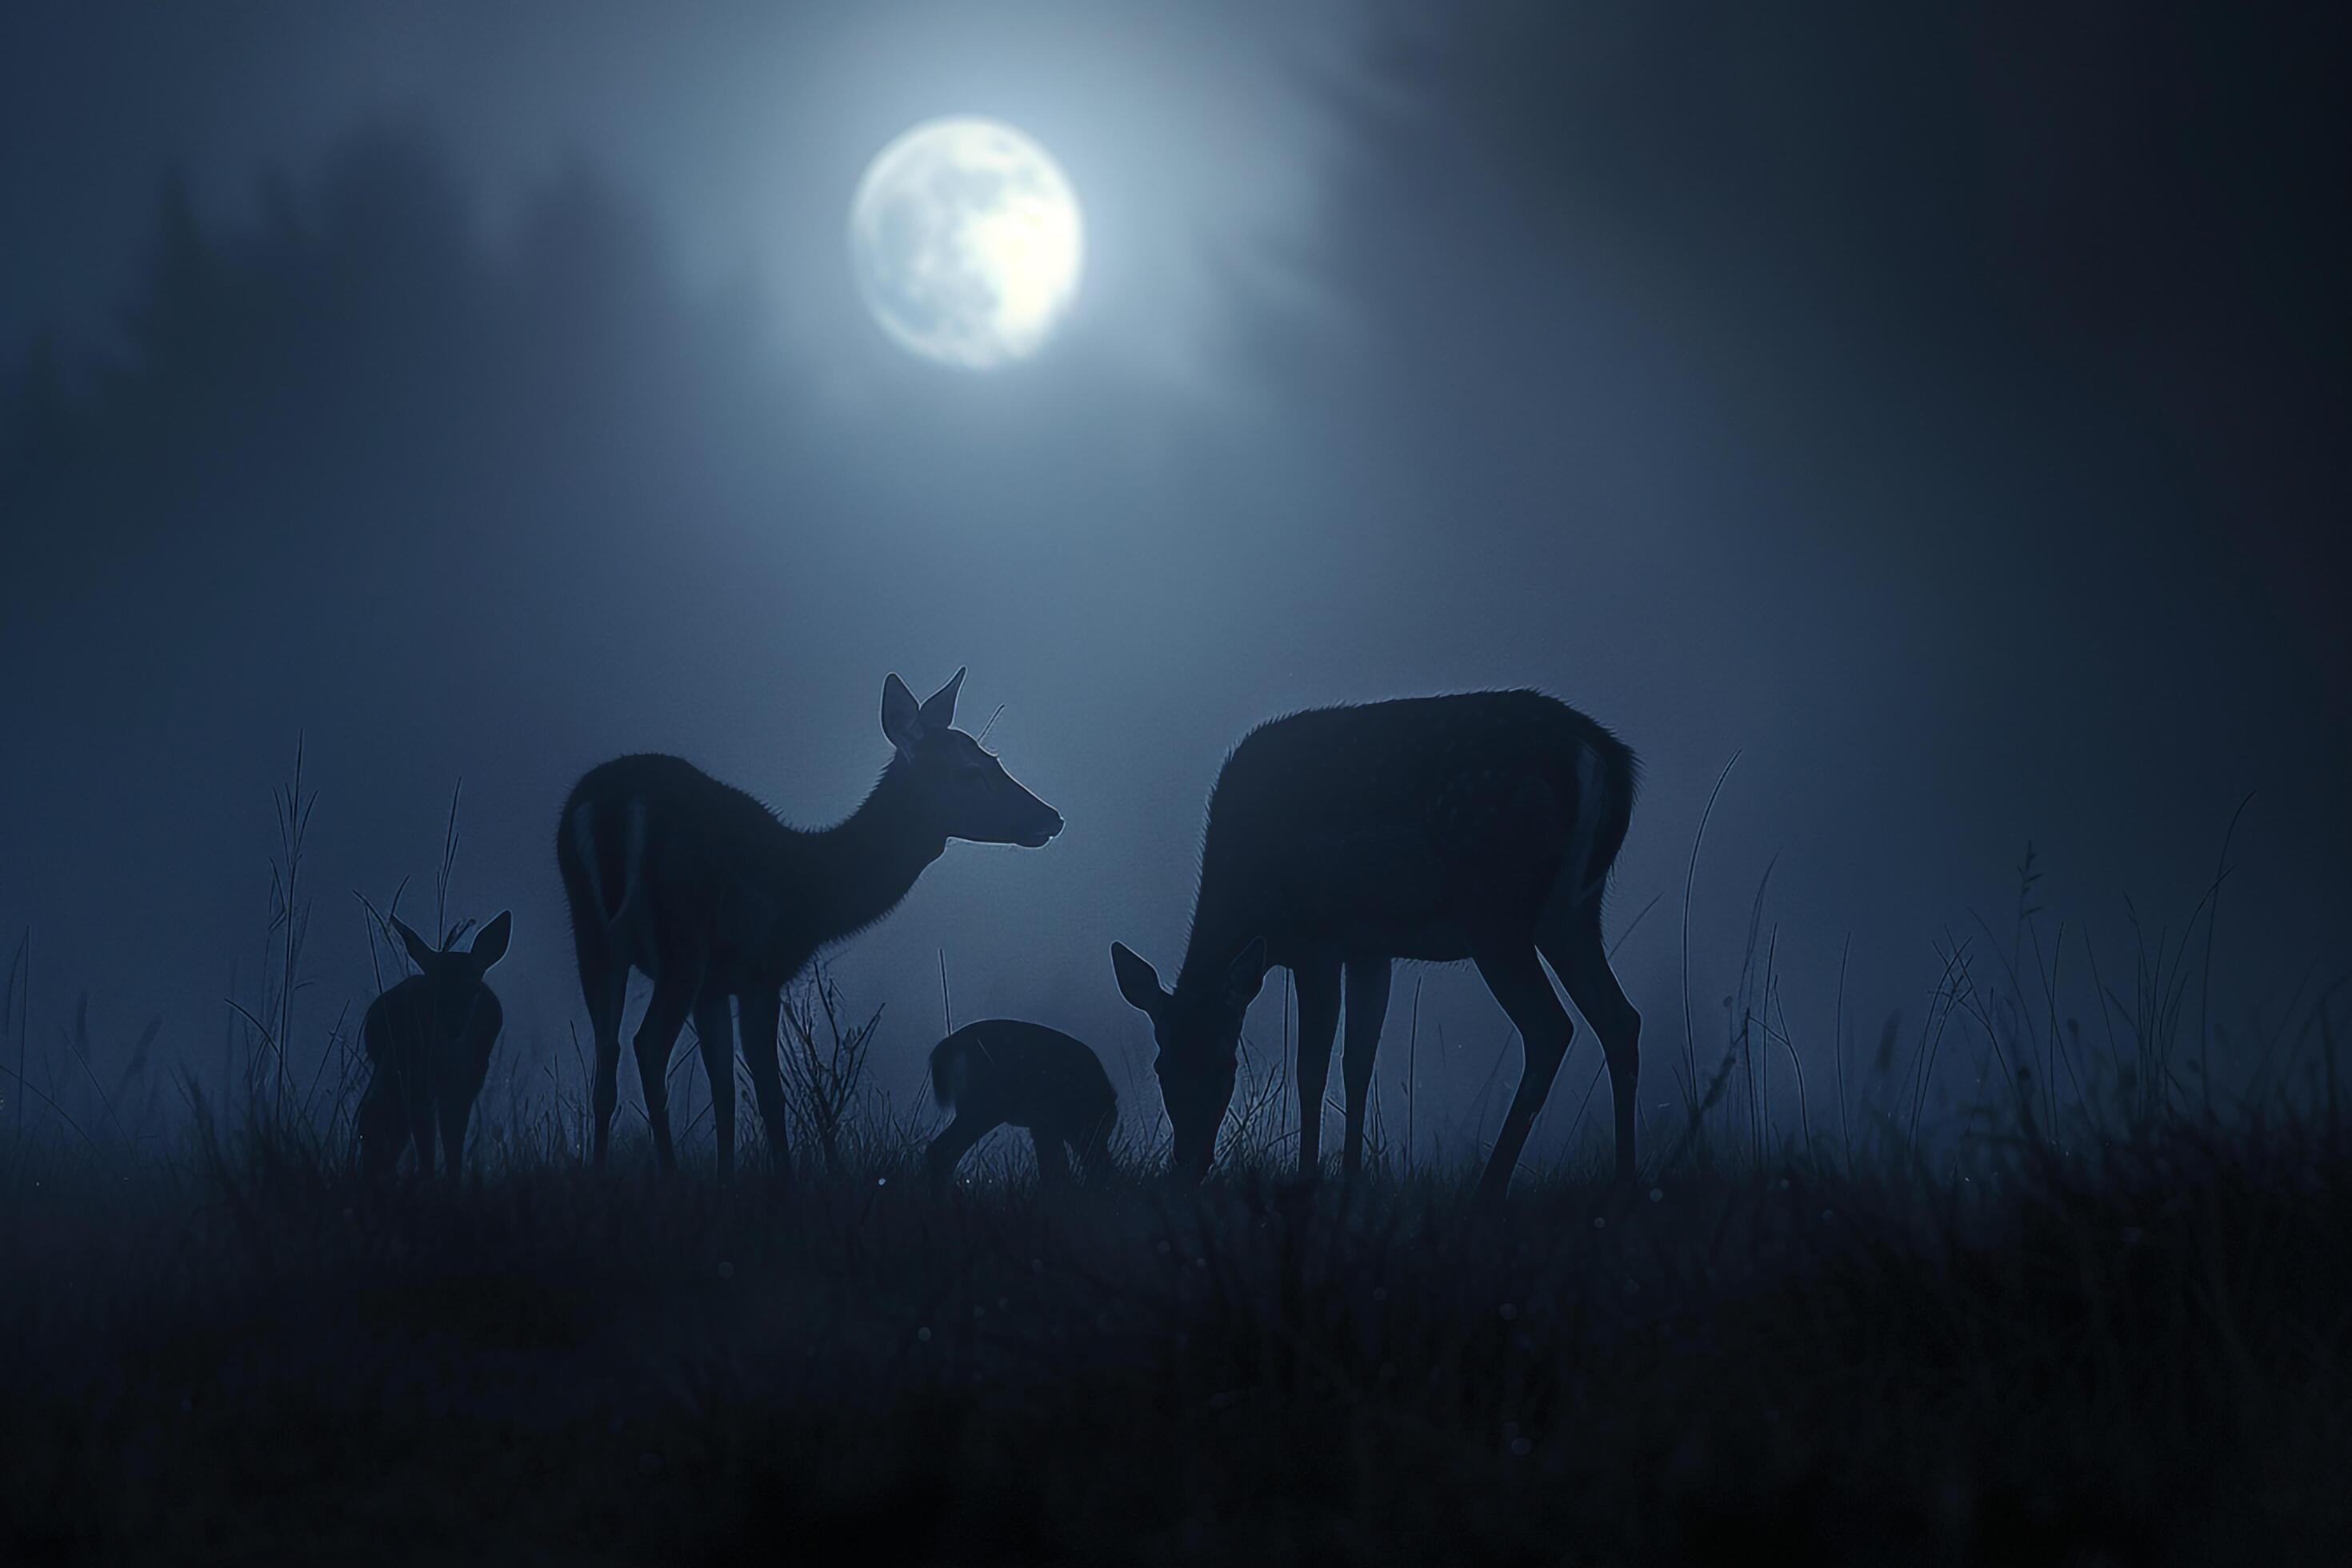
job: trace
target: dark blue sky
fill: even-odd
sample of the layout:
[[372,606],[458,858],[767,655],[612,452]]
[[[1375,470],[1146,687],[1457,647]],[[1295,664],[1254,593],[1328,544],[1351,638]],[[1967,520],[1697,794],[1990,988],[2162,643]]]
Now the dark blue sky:
[[[2344,159],[2335,23],[2263,7],[1655,5],[1570,7],[769,7],[11,6],[0,19],[0,354],[13,375],[0,595],[0,936],[33,931],[46,1011],[87,984],[103,1028],[163,1014],[174,1049],[215,1051],[232,963],[248,984],[261,948],[271,787],[303,731],[318,785],[312,1023],[365,996],[359,891],[428,882],[451,782],[467,781],[460,912],[518,911],[515,954],[499,973],[518,1063],[562,1042],[578,1012],[549,844],[565,786],[616,752],[674,749],[807,824],[845,813],[887,755],[875,714],[889,670],[925,690],[969,663],[965,707],[1071,830],[1042,853],[957,848],[841,963],[855,995],[891,1005],[880,1048],[899,1085],[937,1035],[937,954],[948,952],[959,1016],[1023,1014],[1093,1037],[1124,1086],[1149,1053],[1104,956],[1113,936],[1169,962],[1182,942],[1202,800],[1223,752],[1255,720],[1301,705],[1485,685],[1538,685],[1616,726],[1647,764],[1613,918],[1666,898],[1624,951],[1660,1092],[1680,1037],[1675,915],[1700,805],[1735,751],[1692,915],[1702,1030],[1732,979],[1754,883],[1771,857],[1790,1011],[1824,1040],[1840,942],[1852,931],[1857,1013],[1920,1005],[1938,933],[2008,910],[2025,840],[2040,847],[2053,908],[2125,952],[2124,898],[2178,930],[2248,791],[2219,960],[2241,1007],[2345,949],[2347,768]],[[1090,272],[1068,330],[1035,362],[982,379],[908,360],[862,316],[840,249],[846,201],[866,157],[908,123],[950,111],[1000,116],[1050,147],[1087,204]],[[1423,1014],[1472,1059],[1423,1069],[1481,1079],[1507,1026],[1466,971],[1431,976]]]

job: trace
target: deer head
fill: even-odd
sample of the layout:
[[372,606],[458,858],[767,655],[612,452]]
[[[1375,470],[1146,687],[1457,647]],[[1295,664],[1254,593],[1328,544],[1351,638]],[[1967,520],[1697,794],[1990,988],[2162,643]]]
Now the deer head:
[[390,919],[410,958],[428,982],[438,1025],[446,1036],[453,1037],[462,1031],[475,1005],[485,973],[505,955],[511,935],[511,911],[502,911],[481,929],[467,951],[436,949],[395,916]]
[[1155,1064],[1173,1135],[1171,1174],[1196,1182],[1204,1177],[1213,1159],[1216,1136],[1234,1089],[1240,1037],[1246,1010],[1260,990],[1268,963],[1265,940],[1253,938],[1221,971],[1212,971],[1205,984],[1181,984],[1173,993],[1163,988],[1153,967],[1122,943],[1112,943],[1113,966],[1121,994],[1151,1020],[1158,1052]]
[[967,672],[961,668],[947,684],[920,704],[896,673],[887,679],[882,700],[882,727],[908,781],[926,825],[944,838],[1040,847],[1059,833],[1065,825],[1062,816],[1013,780],[997,757],[952,724],[958,692]]

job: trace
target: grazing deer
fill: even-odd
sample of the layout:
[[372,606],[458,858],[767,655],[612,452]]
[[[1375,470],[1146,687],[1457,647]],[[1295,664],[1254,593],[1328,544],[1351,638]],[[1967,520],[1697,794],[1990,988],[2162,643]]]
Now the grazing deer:
[[1229,755],[1212,795],[1190,942],[1172,994],[1141,957],[1114,942],[1113,965],[1121,994],[1150,1017],[1160,1052],[1156,1065],[1174,1135],[1173,1170],[1194,1180],[1205,1174],[1234,1087],[1243,1015],[1273,964],[1292,969],[1297,994],[1301,1172],[1318,1169],[1321,1110],[1333,1037],[1345,994],[1345,1170],[1360,1164],[1367,1098],[1395,960],[1473,961],[1523,1038],[1525,1070],[1479,1185],[1482,1197],[1499,1199],[1570,1044],[1573,1026],[1543,970],[1547,960],[1603,1045],[1614,1094],[1617,1179],[1632,1182],[1640,1019],[1611,970],[1601,941],[1601,894],[1629,824],[1637,771],[1633,753],[1601,724],[1544,694],[1518,689],[1406,700],[1304,711],[1260,725]]
[[389,1174],[413,1142],[422,1174],[434,1171],[436,1133],[447,1173],[459,1173],[467,1128],[503,1022],[502,1005],[482,977],[507,952],[512,917],[503,911],[482,928],[467,952],[436,949],[394,916],[390,922],[420,973],[389,987],[372,1003],[363,1017],[361,1037],[373,1071],[355,1119],[362,1171],[373,1178]]
[[930,1072],[937,1104],[956,1112],[954,1120],[931,1144],[927,1155],[933,1186],[944,1186],[962,1156],[987,1133],[1006,1123],[1030,1131],[1034,1143],[1041,1183],[1057,1184],[1069,1177],[1066,1144],[1088,1181],[1102,1181],[1112,1173],[1108,1140],[1116,1121],[1117,1096],[1097,1056],[1086,1044],[1058,1030],[1020,1020],[992,1019],[965,1026],[942,1039],[930,1055]]
[[616,1100],[620,1032],[626,980],[633,965],[653,979],[653,991],[634,1041],[657,1161],[665,1171],[677,1166],[667,1108],[666,1074],[672,1049],[688,1016],[694,1018],[709,1086],[719,1168],[732,1169],[735,1097],[730,999],[739,1006],[746,1057],[774,1163],[787,1169],[786,1111],[776,1048],[781,991],[824,945],[872,925],[898,905],[950,838],[1040,847],[1063,829],[1063,816],[1015,782],[995,756],[952,723],[963,670],[920,704],[895,673],[885,683],[880,718],[894,754],[867,798],[845,821],[818,832],[788,826],[751,795],[721,784],[674,756],[629,755],[593,768],[573,787],[561,815],[555,851],[573,923],[581,980],[594,1034],[593,1160],[604,1163]]

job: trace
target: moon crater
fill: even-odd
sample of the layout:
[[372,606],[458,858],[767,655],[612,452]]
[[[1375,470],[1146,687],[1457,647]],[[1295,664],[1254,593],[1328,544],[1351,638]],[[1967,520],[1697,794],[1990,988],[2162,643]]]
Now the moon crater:
[[1055,160],[1023,132],[994,121],[967,117],[929,121],[898,136],[877,155],[860,182],[850,215],[850,259],[861,294],[878,324],[901,346],[937,362],[986,370],[1029,356],[1047,342],[1075,298],[1083,265],[1083,223],[1075,194]]

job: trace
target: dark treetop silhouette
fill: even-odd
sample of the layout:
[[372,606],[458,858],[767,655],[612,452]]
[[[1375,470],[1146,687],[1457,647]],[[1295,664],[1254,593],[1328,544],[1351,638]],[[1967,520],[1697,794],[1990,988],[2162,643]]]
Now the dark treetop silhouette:
[[1234,1087],[1242,1018],[1270,965],[1292,968],[1298,994],[1301,1171],[1318,1168],[1320,1112],[1333,1035],[1346,991],[1346,1170],[1359,1167],[1374,1054],[1387,1005],[1392,960],[1472,961],[1522,1036],[1526,1067],[1481,1183],[1482,1196],[1499,1197],[1568,1048],[1573,1027],[1541,966],[1548,960],[1602,1042],[1614,1091],[1617,1178],[1631,1184],[1640,1019],[1610,968],[1601,937],[1601,893],[1629,825],[1637,772],[1633,752],[1599,722],[1538,691],[1514,690],[1404,700],[1305,711],[1260,725],[1228,757],[1212,795],[1190,943],[1172,994],[1145,961],[1118,942],[1111,950],[1120,992],[1151,1018],[1177,1171],[1196,1178],[1206,1172]]
[[744,1046],[772,1160],[783,1169],[788,1144],[776,1044],[781,992],[824,944],[872,925],[897,906],[950,838],[1040,847],[1063,829],[1062,816],[1015,782],[993,755],[952,724],[961,670],[919,706],[896,673],[886,679],[880,717],[895,753],[865,802],[845,821],[818,832],[788,826],[757,800],[670,755],[629,755],[593,768],[575,784],[561,814],[556,846],[595,1044],[593,1157],[604,1162],[616,1100],[621,1019],[629,969],[642,969],[655,984],[634,1042],[646,1110],[660,1166],[677,1165],[667,1110],[666,1074],[671,1050],[689,1013],[694,1016],[709,1079],[720,1170],[732,1168],[735,1110],[730,998],[739,1005]]
[[511,935],[511,913],[503,910],[481,929],[467,952],[434,948],[395,916],[390,922],[420,973],[384,990],[362,1017],[362,1040],[373,1071],[354,1120],[362,1170],[373,1177],[390,1173],[411,1142],[416,1150],[420,1174],[434,1169],[436,1126],[446,1170],[454,1176],[460,1171],[467,1127],[503,1023],[502,1005],[482,977],[506,953]]
[[934,1097],[940,1107],[955,1109],[956,1118],[931,1144],[928,1156],[934,1185],[944,1184],[961,1158],[989,1131],[1007,1123],[1032,1132],[1042,1182],[1058,1183],[1069,1174],[1064,1151],[1066,1143],[1090,1181],[1100,1181],[1112,1171],[1108,1142],[1116,1121],[1118,1097],[1098,1058],[1088,1046],[1064,1032],[1024,1020],[992,1019],[963,1026],[941,1040],[929,1056]]

